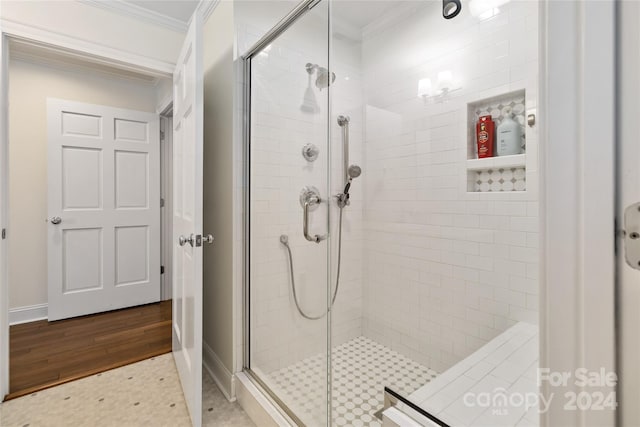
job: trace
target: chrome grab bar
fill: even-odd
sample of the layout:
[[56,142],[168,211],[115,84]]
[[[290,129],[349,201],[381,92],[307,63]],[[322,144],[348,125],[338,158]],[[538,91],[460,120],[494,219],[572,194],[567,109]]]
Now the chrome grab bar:
[[319,243],[327,238],[327,235],[322,236],[318,235],[311,236],[309,233],[309,210],[311,206],[315,206],[321,202],[320,198],[314,195],[310,195],[304,203],[303,212],[303,233],[306,240],[317,243]]

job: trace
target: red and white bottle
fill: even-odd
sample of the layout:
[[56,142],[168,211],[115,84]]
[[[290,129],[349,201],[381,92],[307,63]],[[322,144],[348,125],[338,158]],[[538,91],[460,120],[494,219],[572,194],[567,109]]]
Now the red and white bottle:
[[495,125],[491,115],[486,116],[481,116],[476,125],[476,134],[478,158],[494,157]]

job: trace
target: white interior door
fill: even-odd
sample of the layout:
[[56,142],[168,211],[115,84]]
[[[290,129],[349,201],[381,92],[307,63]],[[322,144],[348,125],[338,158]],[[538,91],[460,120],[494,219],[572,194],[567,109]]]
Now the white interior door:
[[[0,206],[0,229],[7,229],[8,210],[7,206],[8,196],[7,177],[9,176],[8,165],[8,65],[9,56],[8,40],[2,31],[2,23],[0,19]],[[0,398],[4,397],[9,391],[9,295],[8,284],[7,239],[0,236]]]
[[155,114],[48,98],[48,279],[48,315],[49,321],[159,301],[160,295],[160,202],[159,117]]
[[620,122],[618,165],[619,172],[618,205],[618,228],[626,231],[625,235],[618,233],[618,301],[618,375],[619,379],[618,396],[620,414],[618,419],[621,426],[640,426],[640,362],[640,277],[640,251],[638,246],[640,239],[632,238],[632,232],[640,232],[636,215],[640,198],[640,146],[638,142],[638,121],[640,116],[640,28],[637,24],[640,19],[640,3],[631,1],[620,2],[619,22],[617,28],[621,45],[619,59],[618,117]]
[[193,17],[174,73],[173,160],[174,183],[173,202],[173,243],[173,353],[193,425],[201,426],[202,386],[202,243],[201,237],[203,222],[203,80],[201,19],[196,12]]

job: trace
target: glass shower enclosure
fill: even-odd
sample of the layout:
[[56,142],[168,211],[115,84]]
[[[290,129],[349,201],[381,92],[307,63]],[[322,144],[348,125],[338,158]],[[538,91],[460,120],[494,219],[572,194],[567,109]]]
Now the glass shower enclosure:
[[[536,391],[538,300],[538,157],[535,121],[538,87],[538,9],[536,1],[462,1],[460,13],[444,19],[445,2],[304,0],[276,25],[265,23],[262,30],[246,27],[245,34],[263,34],[244,54],[245,246],[245,369],[300,426],[381,426],[385,407],[397,399],[401,414],[422,425],[538,425],[537,407],[522,405],[497,411],[462,397],[500,390],[510,393]],[[481,121],[494,126],[494,157],[477,155]],[[510,152],[503,151],[500,133],[508,124],[512,130]]]

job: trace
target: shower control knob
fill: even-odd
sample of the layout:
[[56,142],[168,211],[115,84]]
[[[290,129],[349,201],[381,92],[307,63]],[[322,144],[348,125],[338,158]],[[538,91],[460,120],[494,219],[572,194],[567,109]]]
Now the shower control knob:
[[317,159],[319,154],[319,150],[317,146],[311,143],[308,143],[303,147],[302,152],[303,157],[309,162],[313,162]]

